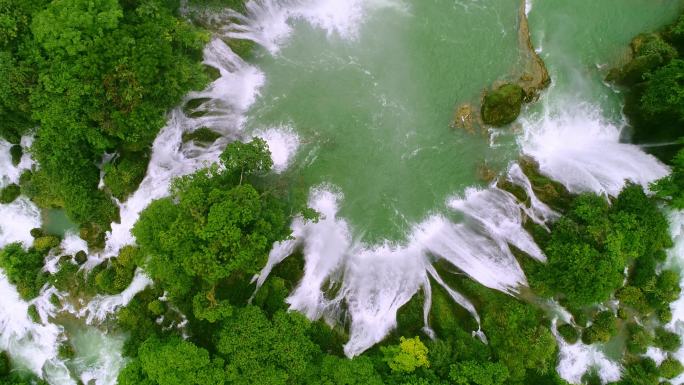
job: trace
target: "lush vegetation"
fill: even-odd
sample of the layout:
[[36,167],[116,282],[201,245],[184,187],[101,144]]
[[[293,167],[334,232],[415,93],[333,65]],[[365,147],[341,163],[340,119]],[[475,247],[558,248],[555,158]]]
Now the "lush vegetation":
[[[57,0],[53,1],[1,0],[0,6],[0,72],[7,81],[0,85],[0,135],[15,144],[23,134],[37,127],[36,139],[31,151],[41,169],[23,179],[26,194],[41,206],[64,207],[72,220],[81,224],[93,222],[103,229],[118,217],[117,210],[107,192],[122,200],[139,184],[146,168],[149,146],[166,119],[166,111],[178,103],[189,90],[203,88],[209,79],[201,64],[202,49],[208,38],[208,34],[177,17],[178,2],[171,0]],[[106,191],[97,189],[100,176],[98,166],[104,153],[119,153],[117,160],[106,168]]]
[[14,370],[11,362],[6,352],[0,352],[0,385],[47,385],[46,382],[35,377],[35,375],[21,371]]
[[607,78],[626,89],[626,102],[625,111],[633,128],[633,138],[636,143],[662,143],[663,147],[653,147],[654,154],[658,156],[664,161],[669,162],[681,145],[672,144],[683,135],[682,126],[684,119],[684,100],[681,95],[684,87],[681,81],[684,68],[684,42],[681,31],[684,30],[684,14],[674,23],[658,32],[641,34],[635,37],[631,43],[632,57],[623,67],[612,70]]

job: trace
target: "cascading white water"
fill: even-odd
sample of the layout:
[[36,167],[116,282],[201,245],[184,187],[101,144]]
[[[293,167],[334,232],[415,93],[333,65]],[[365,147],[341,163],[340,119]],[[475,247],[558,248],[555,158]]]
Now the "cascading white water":
[[[218,69],[221,76],[204,91],[190,93],[185,100],[205,98],[208,100],[195,109],[208,112],[203,116],[194,118],[186,116],[179,108],[172,111],[169,121],[154,141],[151,158],[146,175],[136,192],[120,205],[121,223],[112,223],[112,231],[107,235],[105,251],[95,257],[95,264],[104,258],[117,255],[121,247],[135,242],[130,231],[137,220],[141,211],[152,201],[169,195],[169,183],[173,178],[191,173],[218,160],[219,155],[228,142],[239,137],[244,113],[254,101],[264,81],[263,74],[256,68],[247,64],[219,39],[213,39],[205,49],[205,63]],[[224,135],[207,148],[198,146],[193,143],[182,143],[183,132],[191,132],[201,127],[206,127]],[[281,161],[287,162],[281,154]]]
[[[68,371],[64,365],[57,357],[57,346],[60,340],[61,329],[56,325],[46,322],[46,314],[50,312],[51,306],[46,299],[50,292],[44,289],[40,296],[32,301],[35,306],[44,324],[35,323],[29,318],[28,309],[31,304],[21,299],[16,289],[9,281],[5,273],[0,270],[0,329],[0,350],[8,352],[14,361],[39,375],[46,369],[46,375],[52,378],[68,377]],[[34,242],[29,230],[42,226],[40,210],[25,197],[21,196],[9,204],[0,204],[0,217],[13,219],[9,221],[0,221],[0,248],[14,242],[21,242],[26,248]],[[28,154],[24,153],[18,165],[14,166],[11,161],[10,152],[11,144],[0,139],[0,189],[11,183],[18,183],[21,173],[32,166],[33,162]],[[24,149],[31,145],[32,137],[22,137],[21,144]],[[72,381],[63,384],[76,384]]]
[[[341,194],[333,192],[330,186],[313,189],[308,205],[321,214],[321,219],[314,223],[297,219],[293,224],[293,234],[295,238],[275,245],[266,266],[257,279],[257,285],[263,283],[273,266],[281,261],[301,244],[306,264],[303,279],[287,300],[292,309],[302,312],[312,319],[324,318],[330,323],[339,322],[345,308],[350,322],[350,340],[345,346],[345,353],[349,356],[357,355],[383,339],[396,325],[396,312],[422,288],[430,296],[428,275],[445,288],[456,302],[470,312],[480,322],[475,308],[468,300],[447,286],[431,265],[434,258],[444,259],[485,286],[513,294],[522,285],[527,285],[524,274],[508,245],[512,244],[542,262],[546,258],[522,227],[522,213],[532,211],[520,203],[510,194],[493,186],[484,190],[469,190],[464,199],[454,198],[449,201],[451,207],[466,217],[465,223],[453,223],[443,216],[435,215],[416,225],[405,244],[396,245],[390,243],[374,246],[354,242],[347,222],[337,216]],[[341,286],[333,298],[328,298],[325,293],[336,285]]]
[[670,170],[654,157],[642,151],[638,146],[620,142],[620,128],[605,120],[599,108],[570,98],[558,96],[551,102],[545,99],[544,113],[524,119],[525,133],[521,140],[522,152],[536,159],[543,174],[563,184],[570,192],[577,193],[591,191],[596,193],[614,196],[620,192],[626,180],[648,187],[649,183],[668,174]]
[[596,345],[587,345],[579,341],[574,344],[567,343],[559,334],[554,320],[552,331],[557,341],[559,348],[559,362],[557,370],[561,378],[573,384],[581,384],[582,377],[588,370],[592,368],[596,369],[603,383],[618,381],[622,373],[622,367],[618,364],[608,359],[604,353]]
[[87,323],[89,324],[95,321],[104,321],[108,314],[112,314],[122,307],[129,303],[134,296],[152,284],[152,280],[140,269],[138,268],[135,273],[133,280],[125,290],[118,294],[114,295],[99,295],[89,302],[87,306],[81,309],[78,313],[79,318],[85,317]]
[[[684,342],[684,210],[674,210],[669,214],[670,230],[671,236],[674,242],[673,246],[668,253],[667,267],[679,271],[682,275],[680,285],[682,292],[679,299],[671,304],[672,318],[671,322],[667,326],[668,329],[677,333]],[[684,345],[673,356],[681,362],[684,362]],[[684,374],[683,374],[671,380],[672,383],[680,383],[684,382]]]

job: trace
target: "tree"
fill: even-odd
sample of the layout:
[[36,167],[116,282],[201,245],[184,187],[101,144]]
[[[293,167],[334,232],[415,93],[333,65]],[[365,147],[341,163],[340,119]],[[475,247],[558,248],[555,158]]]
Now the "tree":
[[312,376],[307,383],[311,385],[381,385],[385,383],[375,369],[371,360],[365,356],[357,357],[352,360],[329,355],[325,355],[320,366],[320,372],[312,372]]
[[656,193],[659,198],[666,199],[671,206],[677,209],[684,209],[684,150],[680,150],[672,161],[672,172],[667,176],[655,182],[651,187]]
[[175,17],[178,3],[171,0],[118,1],[114,0],[63,0],[53,1],[1,0],[0,8],[0,74],[11,81],[0,84],[0,118],[8,124],[0,128],[0,133],[14,143],[29,128],[38,127],[32,151],[41,168],[42,187],[56,197],[51,203],[63,206],[72,220],[80,224],[95,222],[105,229],[117,216],[117,209],[105,192],[98,189],[100,171],[97,166],[105,152],[117,152],[126,155],[124,161],[109,168],[106,182],[117,197],[123,198],[137,186],[146,167],[147,159],[144,155],[165,120],[166,111],[180,102],[186,92],[206,86],[208,78],[201,64],[202,48],[208,40],[208,34]]
[[679,119],[684,118],[684,97],[683,93],[684,71],[684,61],[676,59],[663,67],[655,71],[649,78],[648,85],[641,99],[641,109],[648,115],[652,116],[662,114],[666,114],[677,117]]
[[221,157],[223,167],[213,166],[177,180],[173,184],[172,197],[156,201],[143,211],[132,231],[142,249],[149,256],[148,269],[152,277],[169,290],[170,295],[180,298],[187,296],[196,281],[209,293],[221,281],[235,274],[252,275],[261,269],[274,242],[286,239],[290,234],[288,220],[283,203],[268,191],[260,191],[253,184],[245,183],[244,178],[267,171],[270,166],[270,155],[263,141],[256,140],[247,144],[237,143],[230,144]]
[[[544,249],[548,258],[547,266],[537,266],[529,271],[529,276],[532,287],[542,294],[548,296],[557,296],[574,308],[606,301],[623,284],[625,268],[635,262],[657,258],[663,249],[671,245],[667,220],[658,209],[653,199],[646,196],[639,185],[629,185],[620,193],[611,206],[603,197],[591,194],[580,195],[574,200],[568,213],[552,226],[551,236]],[[621,294],[633,302],[636,298],[634,294],[626,291]]]
[[382,349],[385,361],[393,372],[410,373],[414,372],[417,368],[424,367],[426,368],[430,366],[428,359],[428,349],[420,340],[418,336],[408,339],[401,336],[399,345],[389,346]]
[[585,344],[590,344],[598,342],[608,342],[611,338],[617,334],[617,323],[612,311],[602,311],[595,315],[592,325],[589,328],[585,329],[583,334],[582,339]]
[[42,271],[45,254],[38,251],[33,248],[25,251],[20,243],[13,243],[8,245],[0,251],[0,267],[4,270],[7,275],[9,282],[16,286],[21,297],[26,300],[32,299],[38,295],[41,288],[47,281],[47,277]]
[[158,385],[224,385],[223,359],[217,358],[211,359],[208,352],[204,349],[198,347],[190,342],[175,337],[164,340],[150,338],[141,345],[138,352],[138,359],[129,364],[119,375],[119,385],[137,385],[141,384]]
[[302,315],[294,312],[289,313],[278,311],[270,321],[258,307],[248,306],[236,310],[235,316],[228,320],[224,321],[224,325],[218,336],[216,347],[220,355],[226,359],[228,379],[236,384],[273,384],[298,383],[305,377],[309,363],[320,353],[319,348],[306,336],[311,323]]
[[505,384],[508,377],[508,369],[503,365],[499,363],[469,361],[457,363],[451,366],[449,377],[455,385],[501,385]]
[[543,374],[553,370],[557,348],[556,340],[550,331],[542,322],[542,314],[539,310],[515,300],[496,296],[495,299],[488,299],[483,312],[482,327],[487,336],[495,358],[507,367],[511,382],[515,383],[523,380],[528,369]]

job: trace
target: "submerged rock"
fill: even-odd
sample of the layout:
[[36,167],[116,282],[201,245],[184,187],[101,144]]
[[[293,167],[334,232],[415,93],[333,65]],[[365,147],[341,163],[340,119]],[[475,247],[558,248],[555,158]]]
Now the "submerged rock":
[[491,182],[495,180],[498,174],[495,170],[488,166],[486,162],[483,162],[478,166],[477,173],[479,179],[485,182]]
[[525,98],[525,93],[522,87],[516,84],[509,83],[501,86],[492,91],[488,91],[484,96],[481,111],[481,116],[484,123],[493,126],[500,127],[511,123],[516,120],[520,113],[522,104]]
[[522,104],[534,101],[538,98],[540,92],[550,84],[550,77],[544,62],[535,50],[531,42],[528,22],[525,10],[525,2],[522,0],[519,15],[519,23],[518,34],[521,57],[520,71],[516,80],[507,82],[491,91],[486,91],[481,105],[481,115],[483,123],[496,127],[500,127],[511,123],[516,120],[520,113]]
[[521,1],[521,5],[519,11],[519,26],[518,30],[519,48],[521,52],[523,62],[522,67],[522,74],[516,83],[522,88],[525,94],[525,101],[530,102],[536,99],[541,91],[549,85],[551,80],[544,62],[535,50],[531,41],[528,21],[525,9],[525,1]]
[[206,127],[202,127],[194,131],[183,133],[182,138],[183,143],[187,142],[192,141],[203,144],[210,144],[216,141],[216,140],[222,136],[218,133]]
[[474,123],[474,109],[471,103],[464,103],[457,108],[453,121],[452,125],[456,128],[462,129],[471,134],[475,134]]

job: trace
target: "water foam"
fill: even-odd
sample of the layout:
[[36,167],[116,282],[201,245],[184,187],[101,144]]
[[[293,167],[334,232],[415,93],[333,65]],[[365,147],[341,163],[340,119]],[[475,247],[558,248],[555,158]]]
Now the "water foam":
[[603,383],[615,382],[619,380],[622,373],[622,369],[620,365],[608,359],[605,354],[601,351],[597,345],[585,345],[581,341],[574,344],[567,343],[559,334],[556,327],[556,322],[553,321],[552,331],[557,341],[559,348],[559,363],[557,367],[558,374],[565,380],[573,384],[582,384],[581,378],[589,369],[596,369]]
[[262,130],[258,130],[254,132],[253,136],[262,138],[267,142],[273,162],[273,168],[275,172],[279,173],[284,171],[288,167],[294,156],[300,144],[299,136],[291,127],[286,125]]
[[[668,259],[666,265],[669,268],[675,269],[683,273],[681,278],[680,285],[683,294],[674,302],[670,306],[672,313],[672,320],[667,326],[668,329],[675,332],[684,340],[684,210],[674,210],[669,213],[670,231],[671,236],[674,242],[673,246],[668,253]],[[684,345],[678,351],[674,353],[674,357],[684,363]],[[684,382],[684,373],[676,378],[671,380],[672,383],[680,383]]]
[[408,12],[409,6],[402,1],[394,0],[291,0],[287,1],[265,0],[251,0],[245,4],[246,11],[245,15],[229,10],[203,15],[209,22],[220,25],[224,23],[220,30],[226,38],[251,40],[265,48],[272,54],[276,54],[294,31],[291,25],[293,20],[303,20],[313,27],[324,30],[329,37],[338,37],[345,40],[353,40],[358,38],[363,23],[369,11],[390,8],[403,13]]
[[[95,257],[95,263],[99,263],[106,257],[117,255],[121,247],[135,242],[130,231],[137,220],[141,211],[152,201],[169,195],[169,183],[173,178],[188,174],[217,161],[220,154],[230,140],[238,139],[244,119],[244,113],[254,101],[264,81],[264,76],[258,69],[247,64],[238,56],[220,39],[213,39],[205,49],[205,63],[219,69],[221,76],[204,91],[190,93],[185,99],[208,99],[196,109],[209,112],[201,117],[187,117],[179,108],[173,111],[167,124],[154,141],[151,158],[146,175],[135,193],[120,205],[121,223],[112,223],[112,230],[108,234],[104,253]],[[191,132],[201,127],[206,127],[224,135],[208,148],[197,146],[191,142],[182,143],[182,133]]]
[[621,128],[603,118],[601,110],[593,106],[564,98],[553,101],[558,107],[547,105],[543,114],[524,119],[525,133],[521,140],[522,152],[536,159],[542,173],[561,183],[572,193],[592,192],[614,196],[620,192],[627,180],[641,185],[647,188],[649,183],[668,174],[670,169],[654,157],[642,151],[638,146],[620,142]]
[[[292,223],[294,239],[277,243],[270,254],[268,263],[256,279],[259,287],[274,267],[300,246],[305,259],[305,269],[303,278],[287,300],[293,310],[300,311],[312,319],[323,319],[332,324],[344,324],[348,319],[350,326],[350,338],[344,348],[348,357],[358,355],[384,338],[396,325],[396,312],[420,290],[424,291],[426,299],[431,297],[430,276],[438,284],[444,287],[455,302],[470,312],[479,323],[479,316],[470,301],[446,285],[431,264],[435,258],[443,259],[485,286],[510,293],[516,293],[527,281],[508,243],[515,245],[542,262],[546,258],[522,227],[522,214],[527,209],[510,194],[493,186],[483,190],[469,190],[463,198],[454,198],[449,201],[451,207],[466,217],[465,223],[453,223],[443,215],[432,215],[414,227],[406,242],[401,244],[384,243],[379,245],[367,245],[354,240],[348,223],[337,215],[343,196],[331,186],[319,186],[311,191],[309,206],[318,211],[322,217],[316,222],[306,222],[299,218]],[[425,313],[429,312],[429,304],[425,304]],[[425,316],[425,329],[430,330]]]
[[82,318],[85,317],[87,323],[91,324],[95,321],[99,322],[104,321],[109,314],[113,314],[122,307],[127,305],[134,296],[152,284],[152,280],[142,270],[138,268],[135,272],[133,280],[125,290],[118,294],[114,295],[99,295],[89,302],[86,307],[79,311],[78,316]]

